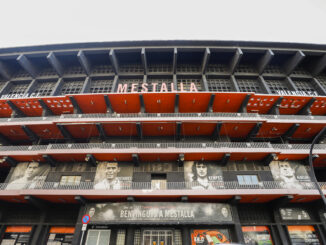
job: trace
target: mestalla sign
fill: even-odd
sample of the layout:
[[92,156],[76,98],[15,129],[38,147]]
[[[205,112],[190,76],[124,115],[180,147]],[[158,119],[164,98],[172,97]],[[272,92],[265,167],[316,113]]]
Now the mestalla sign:
[[86,214],[91,215],[91,223],[100,223],[104,222],[109,223],[146,223],[150,222],[161,223],[184,223],[195,224],[200,223],[204,224],[211,223],[225,223],[232,222],[232,215],[230,207],[228,204],[214,203],[177,203],[155,202],[146,202],[148,203],[140,202],[134,203],[113,203],[91,204],[88,205]]
[[117,87],[117,93],[135,93],[139,92],[143,93],[154,92],[161,92],[159,93],[168,92],[173,92],[171,93],[180,92],[198,92],[198,88],[194,82],[191,82],[189,86],[181,82],[180,82],[178,87],[179,88],[175,87],[174,83],[164,83],[166,82],[161,83],[157,83],[151,82],[153,83],[141,83],[143,84],[135,83],[130,83],[132,84],[126,83],[119,83]]

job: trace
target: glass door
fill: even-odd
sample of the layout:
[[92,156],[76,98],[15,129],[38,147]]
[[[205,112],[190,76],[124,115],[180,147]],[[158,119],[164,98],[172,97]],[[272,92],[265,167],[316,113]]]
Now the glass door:
[[143,233],[142,241],[142,245],[174,245],[173,240],[173,231],[171,230],[144,230]]

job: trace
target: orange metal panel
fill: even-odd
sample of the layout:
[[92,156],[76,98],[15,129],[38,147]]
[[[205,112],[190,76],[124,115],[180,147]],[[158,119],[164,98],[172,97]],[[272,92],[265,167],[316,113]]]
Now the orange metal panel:
[[193,135],[191,136],[206,135],[212,135],[216,126],[216,124],[214,123],[183,123],[181,129],[181,134],[186,136]]
[[32,226],[7,226],[5,232],[10,233],[28,233],[32,231]]
[[29,138],[22,129],[21,126],[0,126],[0,133],[11,140],[15,141],[20,140],[28,140]]
[[245,98],[248,93],[215,93],[215,97],[213,105],[213,111],[216,112],[238,112],[243,100],[245,99]]
[[317,133],[326,125],[320,124],[301,124],[300,126],[293,135],[293,138],[312,138],[317,135]]
[[85,159],[87,154],[86,152],[83,154],[54,154],[50,155],[57,161],[62,162],[85,162]]
[[0,100],[0,117],[10,117],[12,113],[12,111],[8,104],[5,102],[8,100]]
[[179,96],[179,112],[183,113],[200,112],[207,112],[207,110],[210,98],[211,93],[180,93]]
[[223,123],[220,131],[220,135],[232,137],[230,138],[242,138],[246,137],[255,125],[255,123]]
[[36,134],[42,139],[62,139],[64,138],[59,130],[56,125],[52,124],[44,125],[40,124],[42,125],[29,125],[28,127]]
[[279,96],[273,95],[261,95],[256,94],[251,96],[249,101],[247,105],[247,112],[252,113],[254,113],[267,114],[270,109],[271,109],[273,105],[276,101]]
[[143,135],[146,136],[171,136],[175,135],[176,125],[175,123],[170,123],[159,122],[155,123],[143,123],[142,125]]
[[65,128],[70,132],[74,139],[75,138],[87,138],[92,137],[99,136],[98,130],[94,124],[74,124],[68,125],[70,124],[65,124]]
[[285,134],[293,124],[294,123],[263,123],[262,127],[261,127],[256,136],[256,137],[261,138],[276,138],[281,136]]
[[73,95],[73,96],[76,100],[83,113],[105,113],[107,112],[107,108],[105,103],[104,96],[103,94],[83,94],[81,95]]
[[114,123],[110,124],[102,124],[106,135],[111,136],[136,136],[137,134],[137,132],[136,123]]
[[49,233],[53,233],[68,234],[73,234],[75,232],[75,228],[73,227],[51,227]]
[[188,161],[216,161],[221,160],[224,155],[223,153],[189,153],[185,154],[185,160]]
[[139,113],[140,111],[140,101],[139,94],[109,94],[108,96],[112,107],[115,112],[120,113]]
[[252,153],[232,153],[230,159],[230,160],[235,161],[242,161],[253,160],[257,160],[257,161],[261,160],[269,154],[270,153],[258,153],[254,152]]
[[326,114],[326,98],[324,97],[317,97],[315,102],[312,105],[310,109],[312,113],[312,115],[322,115]]
[[25,115],[30,116],[41,116],[42,114],[43,109],[42,108],[38,101],[39,98],[29,98],[27,99],[11,99],[11,100]]
[[278,160],[303,160],[307,158],[308,157],[308,153],[306,154],[279,154],[278,156]]
[[175,98],[175,94],[173,93],[144,93],[143,95],[145,107],[145,111],[148,113],[172,113],[174,112]]
[[176,161],[178,158],[178,154],[141,154],[139,155],[140,161],[145,162],[155,162],[159,161],[159,162]]
[[17,161],[20,162],[25,162],[36,161],[40,161],[43,159],[40,156],[36,155],[20,155],[18,156],[10,156],[13,158]]
[[132,161],[132,155],[130,154],[120,154],[116,153],[118,154],[93,154],[95,158],[99,161],[120,161],[125,162],[130,161],[128,162]]
[[55,115],[68,114],[72,114],[73,112],[73,106],[69,98],[67,97],[49,97],[47,98],[42,98],[42,99],[48,107]]
[[297,114],[309,101],[312,97],[306,96],[282,96],[283,98],[282,102],[279,108],[280,114]]
[[276,199],[281,197],[285,195],[271,195],[273,194],[267,195],[261,195],[257,194],[259,195],[241,195],[241,203],[262,203],[269,202]]

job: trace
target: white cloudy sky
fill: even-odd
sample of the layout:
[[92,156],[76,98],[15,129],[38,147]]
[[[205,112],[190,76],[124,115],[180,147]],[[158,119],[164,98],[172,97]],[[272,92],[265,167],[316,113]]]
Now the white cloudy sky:
[[0,48],[5,47],[45,44],[80,42],[134,40],[173,40],[182,39],[231,40],[279,41],[290,42],[321,43],[326,44],[326,0],[211,0],[165,0],[161,1],[149,0],[114,0],[109,1],[91,0],[86,1],[77,0],[0,0]]

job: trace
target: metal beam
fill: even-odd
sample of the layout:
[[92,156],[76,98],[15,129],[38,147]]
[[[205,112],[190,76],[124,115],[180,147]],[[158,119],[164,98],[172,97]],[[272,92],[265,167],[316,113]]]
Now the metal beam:
[[3,160],[8,163],[11,167],[16,167],[18,163],[18,161],[13,158],[9,156],[5,156],[4,158],[3,156]]
[[47,55],[47,59],[52,66],[53,68],[60,77],[63,76],[64,72],[64,69],[62,65],[54,53],[55,52],[50,52],[48,56]]
[[104,95],[104,98],[106,106],[106,112],[109,113],[113,113],[113,110],[109,99],[108,95]]
[[299,127],[301,125],[297,123],[295,124],[293,124],[284,135],[283,135],[280,137],[286,141],[289,140]]
[[326,94],[326,88],[324,88],[318,80],[319,79],[313,78],[312,77],[313,87],[316,87],[316,89],[319,95],[321,95],[325,96]]
[[265,157],[264,158],[262,161],[263,165],[265,166],[269,166],[269,165],[271,162],[272,161],[276,158],[276,154],[274,153],[270,153],[272,154],[269,154]]
[[9,105],[9,106],[13,112],[11,116],[12,117],[23,117],[26,115],[11,101],[9,100],[5,102]]
[[235,74],[234,73],[243,55],[243,53],[241,49],[239,48],[238,47],[232,59],[230,64],[230,68],[229,69],[231,74]]
[[145,76],[147,73],[148,75],[148,66],[147,61],[146,52],[145,48],[142,48],[141,51],[141,58],[144,71]]
[[69,96],[69,98],[74,108],[74,114],[82,114],[83,112],[79,106],[78,103],[74,97],[75,96]]
[[268,114],[271,114],[280,115],[279,108],[282,102],[283,98],[284,97],[279,97],[275,102],[268,112]]
[[205,75],[202,75],[202,79],[201,83],[202,85],[203,91],[209,91],[208,83]]
[[6,80],[10,80],[11,75],[9,70],[8,68],[3,61],[0,60],[0,73],[4,79],[5,78]]
[[224,167],[225,166],[226,166],[230,158],[231,154],[229,153],[225,153],[222,158],[219,162],[220,165]]
[[218,139],[220,135],[220,131],[222,126],[222,122],[217,122],[217,123],[212,135],[213,140],[217,140]]
[[314,97],[310,99],[307,103],[297,114],[300,115],[311,115],[311,111],[310,109],[312,105],[316,100],[316,98]]
[[272,93],[269,87],[263,77],[264,76],[259,76],[258,78],[258,82],[259,80],[261,87],[262,85],[263,91],[264,92],[268,94],[272,94]]
[[45,210],[47,207],[46,202],[38,198],[34,197],[30,195],[26,195],[25,197],[24,195],[24,200],[25,200],[32,205],[41,210]]
[[138,154],[132,154],[132,160],[135,166],[135,167],[139,167],[139,158]]
[[16,59],[18,63],[22,66],[24,70],[28,72],[33,78],[36,78],[38,73],[38,71],[34,64],[32,64],[32,63],[25,55],[21,54],[22,55],[19,55],[17,59]]
[[[313,154],[312,157],[312,161],[314,164],[314,160],[318,158],[320,156],[316,154]],[[305,158],[303,162],[304,162],[305,165],[309,165],[309,156]]]
[[313,75],[316,76],[320,74],[326,67],[326,54],[324,54],[313,67],[312,72]]
[[188,196],[181,196],[180,201],[183,202],[188,202],[189,199]]
[[77,57],[82,67],[87,75],[90,75],[91,73],[91,64],[87,57],[86,56],[84,52],[85,51],[80,50],[77,55]]
[[139,112],[144,113],[146,112],[145,107],[144,99],[142,94],[139,94],[139,99],[140,101],[141,111]]
[[247,94],[243,101],[242,102],[242,103],[238,111],[238,112],[243,113],[247,113],[247,105],[250,99],[251,95],[252,94]]
[[172,70],[173,68],[173,74],[176,74],[177,68],[177,55],[178,53],[177,48],[174,48],[173,53],[173,65]]
[[290,202],[294,197],[291,195],[286,195],[271,201],[270,204],[271,202],[271,206],[278,208],[282,206],[284,206]]
[[93,167],[97,167],[97,161],[93,154],[87,154],[85,160],[86,162],[90,163]]
[[74,197],[74,201],[75,200],[81,204],[82,205],[86,205],[87,203],[87,199],[86,199],[82,196],[78,195]]
[[174,113],[178,113],[179,111],[179,94],[175,94],[175,102],[174,109]]
[[126,198],[127,202],[135,202],[136,201],[134,196],[129,196]]
[[142,123],[141,122],[137,122],[136,125],[138,137],[140,140],[143,138],[142,125]]
[[119,72],[119,67],[118,60],[116,56],[115,50],[113,49],[111,49],[109,53],[109,57],[114,70],[115,74],[118,74]]
[[182,154],[179,154],[178,159],[178,167],[183,167],[184,165],[184,158],[185,160],[184,154],[180,153]]
[[46,116],[50,116],[54,115],[52,111],[42,99],[38,99],[38,101],[43,110],[42,112],[42,116],[44,117]]
[[97,123],[95,124],[100,136],[100,137],[102,141],[106,141],[107,139],[107,137],[102,124],[101,123]]
[[251,130],[247,136],[246,139],[246,141],[252,140],[252,138],[256,137],[256,136],[260,129],[263,123],[262,122],[258,122]]
[[65,126],[61,124],[57,124],[57,126],[64,138],[70,140],[74,141],[73,137],[72,136],[68,130],[64,127]]
[[205,74],[208,66],[211,53],[209,48],[207,48],[209,47],[205,48],[205,52],[203,57],[202,66],[202,74]]
[[207,108],[207,112],[211,112],[209,113],[213,112],[213,106],[215,98],[215,94],[212,93],[210,97],[209,103]]
[[0,141],[1,145],[11,145],[12,144],[10,140],[2,134],[0,132]]
[[290,75],[300,63],[303,60],[305,56],[305,54],[300,50],[295,53],[295,54],[284,66],[284,70],[286,74],[286,75]]
[[232,205],[236,205],[241,201],[242,197],[238,195],[233,196],[231,199],[229,199],[228,203]]
[[270,49],[268,49],[265,53],[263,57],[259,60],[257,65],[258,69],[259,76],[260,75],[264,72],[264,70],[266,67],[270,62],[274,56],[274,54],[272,50]]
[[56,167],[57,163],[57,162],[51,155],[45,154],[41,156],[49,163],[51,167]]
[[176,139],[179,140],[181,139],[181,132],[182,122],[176,122]]
[[24,132],[29,138],[33,143],[37,143],[39,141],[39,137],[27,126],[26,125],[22,125],[21,127]]

